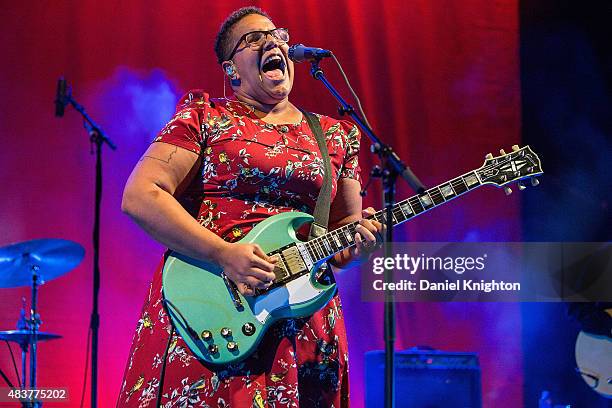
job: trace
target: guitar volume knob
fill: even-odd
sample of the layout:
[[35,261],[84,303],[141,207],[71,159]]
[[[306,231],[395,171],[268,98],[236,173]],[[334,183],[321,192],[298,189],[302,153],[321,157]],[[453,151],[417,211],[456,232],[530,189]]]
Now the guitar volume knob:
[[217,354],[218,352],[218,346],[216,344],[212,344],[208,346],[208,351],[212,354]]
[[246,336],[250,336],[254,334],[256,330],[256,329],[253,323],[247,322],[242,327],[242,331]]
[[232,336],[232,332],[230,328],[225,327],[223,328],[222,328],[220,332],[221,336],[226,338]]
[[208,330],[203,330],[200,336],[203,340],[208,341],[212,339],[212,332]]
[[227,344],[227,348],[230,352],[232,351],[236,351],[238,349],[238,345],[237,343],[233,341],[229,341]]

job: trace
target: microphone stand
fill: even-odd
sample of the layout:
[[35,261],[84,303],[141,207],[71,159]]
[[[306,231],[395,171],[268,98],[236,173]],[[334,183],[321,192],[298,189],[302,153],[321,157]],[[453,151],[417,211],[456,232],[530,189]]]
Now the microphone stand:
[[[385,209],[385,221],[386,225],[385,238],[385,257],[392,257],[393,227],[393,221],[392,210],[395,203],[395,184],[399,175],[419,194],[425,193],[425,188],[407,165],[403,163],[390,146],[383,143],[366,123],[344,99],[327,79],[319,65],[321,58],[314,57],[311,61],[311,73],[314,78],[322,82],[340,104],[338,111],[342,115],[346,114],[351,117],[370,139],[372,143],[371,151],[378,155],[381,162],[382,168],[372,172],[372,177],[381,177],[383,185],[383,197]],[[385,380],[384,407],[389,408],[394,408],[394,365],[395,323],[395,298],[392,291],[386,289],[385,294],[384,321],[385,360]],[[385,268],[384,277],[386,282],[393,282],[393,268]]]
[[99,253],[100,253],[100,211],[102,196],[102,146],[105,142],[111,150],[116,150],[116,145],[106,136],[102,130],[91,118],[86,112],[83,106],[81,105],[72,97],[71,92],[68,92],[64,98],[63,103],[72,105],[76,111],[80,113],[84,122],[84,126],[88,133],[91,145],[95,147],[96,163],[95,167],[96,171],[95,178],[95,202],[93,236],[93,303],[90,324],[90,328],[92,333],[91,352],[91,408],[97,408],[98,351],[98,343],[100,319],[98,306],[99,302],[100,278]]

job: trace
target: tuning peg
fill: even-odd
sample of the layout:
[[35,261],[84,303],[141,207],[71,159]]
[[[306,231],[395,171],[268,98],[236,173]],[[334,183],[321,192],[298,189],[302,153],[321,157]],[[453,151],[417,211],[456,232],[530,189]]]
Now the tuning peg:
[[531,177],[531,182],[532,186],[536,186],[539,185],[539,180],[537,178],[533,177],[532,179]]
[[509,187],[504,187],[504,191],[506,195],[508,195],[512,194],[512,189]]
[[522,182],[518,182],[517,185],[518,183],[518,187],[520,191],[522,191],[526,189],[526,187],[523,183],[522,185]]
[[506,155],[506,151],[505,153],[504,149],[500,149],[500,154],[505,155]]
[[491,153],[487,153],[489,154],[486,154],[485,159],[490,160],[488,159],[493,159],[493,155]]
[[512,148],[512,150],[516,152],[516,151],[520,150],[520,147],[517,145],[513,145]]

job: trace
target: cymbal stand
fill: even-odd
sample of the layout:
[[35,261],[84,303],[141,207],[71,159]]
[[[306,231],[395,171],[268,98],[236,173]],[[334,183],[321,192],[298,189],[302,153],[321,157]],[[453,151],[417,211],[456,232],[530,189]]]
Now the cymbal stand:
[[[27,360],[28,344],[20,343],[20,347],[22,351],[22,361],[21,381],[20,386],[25,389],[27,385],[26,380],[26,366]],[[23,304],[22,308],[20,312],[20,317],[17,323],[17,330],[30,330],[29,326],[28,321],[25,316],[26,312],[26,302],[25,297],[22,300]]]
[[[37,312],[37,300],[39,281],[38,270],[39,272],[39,266],[33,265],[31,269],[32,273],[32,291],[30,317],[28,323],[31,334],[30,345],[30,389],[36,389],[36,378],[37,356],[37,339],[38,329],[41,323],[39,314]],[[33,403],[33,407],[41,406],[37,403]]]
[[[38,265],[32,264],[31,268],[32,276],[31,299],[31,303],[29,319],[25,319],[25,311],[23,309],[17,325],[18,329],[27,329],[30,333],[29,342],[20,344],[22,352],[22,371],[21,375],[22,379],[21,383],[23,389],[36,389],[37,359],[37,353],[38,331],[41,321],[37,309],[37,303],[38,289],[39,285],[45,283],[40,278],[38,271],[40,269]],[[22,402],[22,406],[34,408],[41,407],[43,403],[37,402]],[[29,361],[29,378],[30,382],[29,387],[26,381],[27,377],[26,371],[27,365],[26,361],[28,351],[30,352]],[[30,254],[25,254],[23,258],[29,258]],[[24,308],[25,310],[25,299],[24,301]]]

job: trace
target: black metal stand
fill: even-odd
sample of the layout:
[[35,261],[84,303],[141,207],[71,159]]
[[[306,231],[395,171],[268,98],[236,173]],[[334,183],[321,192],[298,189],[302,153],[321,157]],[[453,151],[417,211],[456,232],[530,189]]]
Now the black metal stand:
[[[407,181],[411,188],[420,194],[426,191],[424,187],[408,166],[404,164],[394,151],[380,140],[362,118],[357,115],[352,106],[347,103],[327,79],[319,65],[320,60],[316,60],[311,63],[311,73],[313,77],[323,83],[341,105],[339,111],[341,115],[346,114],[350,116],[371,140],[372,144],[372,152],[379,156],[383,171],[373,172],[373,176],[382,176],[384,196],[384,203],[386,211],[385,256],[392,257],[393,227],[392,209],[395,202],[395,185],[398,175]],[[395,299],[392,291],[386,290],[385,295],[384,322],[385,352],[385,407],[390,408],[394,407],[394,354],[395,332]],[[393,269],[385,269],[384,277],[386,282],[393,282]]]
[[31,267],[32,273],[32,293],[29,325],[31,336],[32,336],[30,346],[30,389],[36,389],[37,347],[37,336],[40,323],[40,318],[37,310],[38,280],[39,276],[38,273],[39,267],[35,265]]
[[[22,354],[22,383],[23,389],[36,389],[37,375],[37,352],[38,332],[41,322],[37,307],[38,286],[44,283],[40,278],[39,273],[40,267],[34,263],[37,261],[29,254],[24,257],[31,266],[32,285],[31,288],[31,304],[30,308],[29,319],[25,319],[25,328],[29,331],[30,337],[27,344],[21,344]],[[43,403],[36,401],[21,401],[22,406],[28,408],[40,408]],[[30,352],[29,359],[29,388],[26,381],[26,358],[28,351]],[[21,320],[18,325],[22,324]]]
[[71,105],[83,116],[84,124],[90,138],[90,142],[95,146],[96,162],[95,189],[95,202],[93,236],[93,301],[90,325],[90,329],[92,334],[91,353],[92,364],[91,365],[91,408],[97,408],[98,350],[98,345],[100,318],[98,305],[99,301],[100,279],[99,255],[100,237],[100,211],[102,196],[102,146],[105,142],[112,150],[116,150],[116,145],[108,138],[97,124],[89,117],[84,108],[73,99],[69,92],[62,103]]

